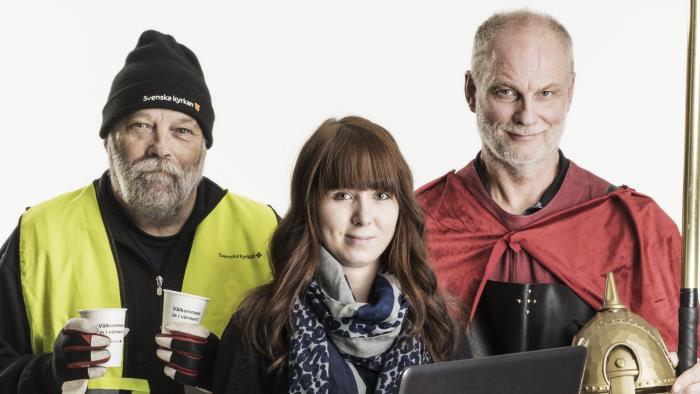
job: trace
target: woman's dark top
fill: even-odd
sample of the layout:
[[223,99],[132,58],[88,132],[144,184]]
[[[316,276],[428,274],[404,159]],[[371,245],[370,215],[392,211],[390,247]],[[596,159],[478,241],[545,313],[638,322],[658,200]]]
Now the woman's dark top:
[[[280,371],[269,371],[272,361],[255,350],[242,340],[242,333],[236,316],[234,316],[222,336],[217,358],[213,386],[213,392],[217,394],[231,394],[235,393],[256,394],[261,393],[280,394],[289,392],[289,372],[286,366]],[[378,372],[370,370],[361,366],[354,365],[367,388],[367,393],[372,393],[377,382]],[[329,340],[329,351],[337,351],[332,345]]]

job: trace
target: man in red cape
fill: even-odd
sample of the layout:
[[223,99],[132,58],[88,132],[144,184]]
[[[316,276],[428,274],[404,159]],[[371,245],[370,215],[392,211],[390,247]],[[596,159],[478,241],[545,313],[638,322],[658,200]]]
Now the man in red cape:
[[[457,172],[453,171],[418,189],[417,198],[424,211],[430,257],[440,285],[455,295],[465,304],[470,321],[470,346],[479,355],[511,352],[569,345],[578,330],[602,305],[606,273],[613,272],[621,300],[658,329],[668,348],[674,352],[677,347],[677,317],[679,292],[681,239],[677,227],[652,199],[625,186],[616,187],[573,163],[558,149],[572,97],[575,78],[571,39],[565,28],[550,16],[524,10],[493,15],[480,26],[475,36],[471,71],[465,75],[465,93],[470,110],[475,113],[483,148],[474,160]],[[674,392],[700,380],[700,370],[694,367],[678,379]]]
[[[620,297],[633,310],[658,328],[667,345],[674,350],[677,346],[677,325],[680,237],[675,225],[650,198],[625,187],[606,193],[608,186],[595,176],[571,163],[558,193],[545,207],[530,215],[511,215],[499,208],[489,196],[487,189],[480,181],[472,162],[457,173],[451,172],[421,189],[418,193],[426,215],[431,257],[440,282],[463,302],[473,317],[487,279],[509,282],[523,276],[536,283],[563,283],[596,311],[602,306],[606,272],[614,272]],[[529,265],[523,273],[519,273],[520,265]]]

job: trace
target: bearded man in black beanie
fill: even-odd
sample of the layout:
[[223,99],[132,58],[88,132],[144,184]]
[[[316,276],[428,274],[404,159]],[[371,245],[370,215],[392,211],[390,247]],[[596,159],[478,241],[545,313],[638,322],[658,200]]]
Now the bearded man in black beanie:
[[[266,245],[277,221],[274,211],[270,207],[226,191],[202,175],[206,152],[213,144],[214,109],[196,54],[170,36],[152,30],[144,32],[112,84],[99,133],[105,144],[110,169],[88,186],[37,205],[27,210],[0,252],[0,384],[3,393],[110,392],[183,393],[183,384],[210,389],[219,338],[245,292],[271,278]],[[163,290],[179,291],[209,299],[203,318],[187,322],[172,322],[161,327],[162,317],[174,311],[163,311]],[[107,329],[77,315],[80,310],[125,307],[127,332],[121,353],[110,345]],[[116,368],[101,365],[109,359],[123,361]]]

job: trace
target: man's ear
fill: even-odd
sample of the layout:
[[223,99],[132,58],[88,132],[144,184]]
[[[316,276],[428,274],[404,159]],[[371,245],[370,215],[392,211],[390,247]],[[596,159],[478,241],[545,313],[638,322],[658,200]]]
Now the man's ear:
[[568,93],[568,105],[570,106],[572,101],[574,89],[576,73],[572,71],[570,78],[567,95]]
[[476,113],[476,84],[473,76],[469,70],[465,74],[464,91],[466,100],[471,111]]

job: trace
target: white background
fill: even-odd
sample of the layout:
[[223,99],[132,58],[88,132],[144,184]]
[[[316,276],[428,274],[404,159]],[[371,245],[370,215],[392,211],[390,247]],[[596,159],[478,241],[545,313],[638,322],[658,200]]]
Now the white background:
[[272,205],[281,215],[287,210],[290,173],[301,145],[324,119],[352,114],[362,115],[386,127],[395,136],[413,170],[416,187],[472,160],[480,146],[474,118],[463,99],[463,73],[468,67],[473,34],[479,24],[495,11],[524,7],[549,13],[563,22],[573,36],[577,76],[574,99],[562,145],[566,156],[614,184],[626,184],[653,197],[678,224],[681,217],[686,53],[688,1],[662,1],[419,1],[280,1],[214,2],[198,1],[118,1],[6,1],[0,8],[0,237],[7,238],[25,207],[84,185],[99,176],[108,164],[98,131],[110,84],[143,30],[153,28],[171,34],[198,54],[211,92],[216,115],[213,146],[208,155],[205,174],[225,188]]

